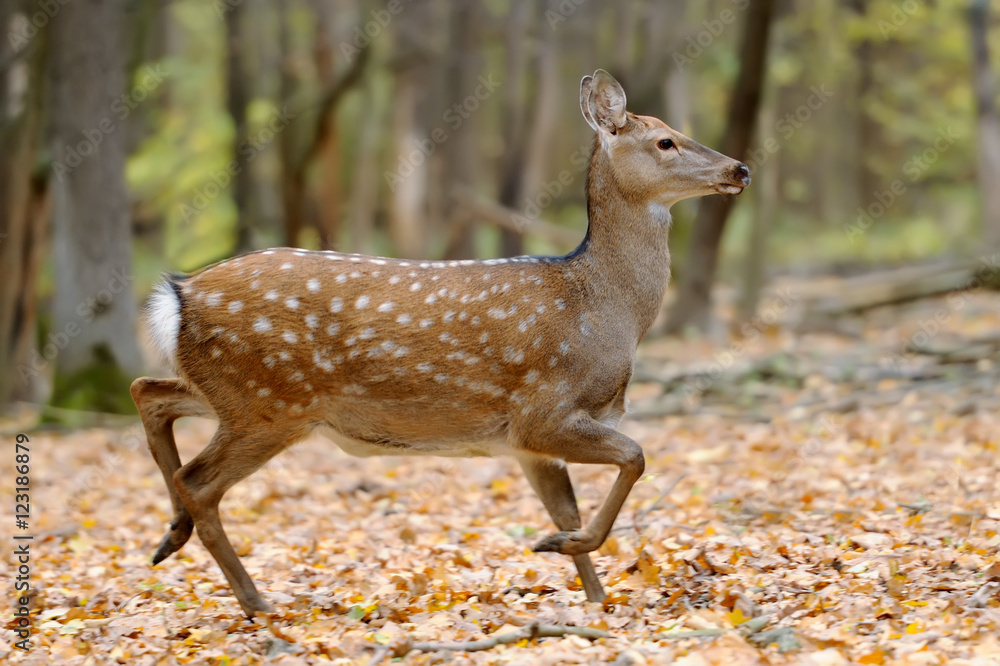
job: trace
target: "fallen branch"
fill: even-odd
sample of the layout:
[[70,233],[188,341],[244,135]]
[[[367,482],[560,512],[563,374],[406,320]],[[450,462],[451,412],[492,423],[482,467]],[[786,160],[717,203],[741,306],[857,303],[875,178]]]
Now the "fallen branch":
[[657,635],[657,638],[668,639],[683,639],[692,638],[717,637],[730,630],[722,628],[713,628],[711,629],[705,629],[667,632]]
[[434,642],[414,643],[409,646],[410,651],[432,652],[437,651],[468,652],[488,650],[500,645],[514,643],[535,638],[562,637],[568,635],[576,635],[593,640],[609,637],[608,632],[587,627],[580,627],[560,625],[544,625],[534,622],[519,630],[496,635],[486,639],[453,643],[438,643]]
[[522,235],[532,233],[555,244],[569,248],[577,246],[582,239],[582,232],[569,229],[543,219],[531,219],[498,203],[483,199],[467,187],[455,186],[451,193],[456,203],[475,219],[487,222]]
[[641,510],[637,510],[635,517],[632,524],[631,528],[638,531],[640,527],[640,523],[656,508],[665,497],[671,493],[686,476],[686,474],[681,474],[666,488],[660,494],[650,505]]
[[858,314],[870,309],[891,305],[897,305],[911,301],[984,286],[994,288],[997,280],[996,270],[981,259],[959,258],[906,266],[845,278],[832,285],[828,282],[818,285],[817,293],[800,293],[805,317],[803,325],[817,325],[844,315]]

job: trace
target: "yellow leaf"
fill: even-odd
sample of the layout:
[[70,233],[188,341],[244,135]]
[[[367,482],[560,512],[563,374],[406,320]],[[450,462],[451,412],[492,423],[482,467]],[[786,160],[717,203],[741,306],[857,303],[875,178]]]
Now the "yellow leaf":
[[93,547],[95,542],[87,536],[78,536],[71,539],[68,543],[69,548],[75,553],[79,553],[88,550]]
[[884,664],[887,655],[881,650],[875,650],[875,651],[861,657],[858,661],[861,664]]
[[619,542],[614,535],[608,537],[604,543],[600,546],[599,551],[602,555],[609,556],[618,556],[620,552]]
[[733,626],[738,626],[744,623],[749,619],[743,613],[741,609],[737,608],[731,612],[727,613],[727,617]]
[[923,623],[918,620],[913,622],[912,622],[906,626],[905,631],[906,634],[915,634],[923,632],[925,628],[924,627]]

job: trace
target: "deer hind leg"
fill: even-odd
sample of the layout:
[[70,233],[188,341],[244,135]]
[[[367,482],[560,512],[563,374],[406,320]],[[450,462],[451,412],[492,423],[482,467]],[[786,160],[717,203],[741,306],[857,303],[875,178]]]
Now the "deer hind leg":
[[570,417],[553,432],[535,434],[524,446],[533,452],[563,460],[568,463],[593,464],[610,464],[619,467],[619,473],[605,501],[595,516],[585,528],[560,531],[540,541],[533,549],[537,552],[557,552],[573,555],[584,554],[597,549],[607,537],[633,485],[641,477],[645,466],[644,457],[641,447],[631,439],[591,418],[588,414],[581,412]]
[[130,389],[145,429],[149,449],[162,474],[169,493],[174,512],[169,531],[162,540],[152,559],[153,565],[157,564],[182,547],[190,538],[193,528],[192,518],[174,487],[173,477],[181,465],[172,427],[176,419],[185,416],[214,416],[211,410],[207,407],[177,379],[138,378],[134,381]]
[[251,619],[259,612],[269,613],[274,609],[260,594],[238,558],[222,526],[218,509],[220,500],[231,487],[254,472],[275,455],[305,435],[287,428],[256,429],[251,432],[241,431],[222,422],[211,443],[193,459],[174,474],[173,483],[183,503],[189,511],[200,539],[222,569],[244,612]]
[[[530,484],[537,494],[559,530],[568,531],[579,529],[581,524],[577,503],[565,461],[529,454],[518,455],[518,460]],[[594,602],[604,602],[606,595],[588,553],[572,555],[588,600]]]

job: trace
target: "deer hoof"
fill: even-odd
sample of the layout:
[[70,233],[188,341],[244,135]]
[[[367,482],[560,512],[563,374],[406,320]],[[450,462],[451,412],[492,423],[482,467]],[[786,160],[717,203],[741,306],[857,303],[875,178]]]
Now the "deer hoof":
[[176,528],[172,522],[171,528],[162,540],[152,558],[152,565],[158,564],[175,552],[181,549],[189,539],[193,530],[189,527],[180,526]]
[[260,597],[244,606],[241,601],[241,606],[248,619],[252,621],[258,621],[260,624],[267,625],[268,621],[267,615],[273,614],[275,610],[274,606]]
[[548,536],[543,539],[533,548],[534,552],[555,552],[572,555],[582,554],[595,550],[600,544],[593,545],[588,542],[586,533],[582,530],[574,530],[572,531],[561,531]]

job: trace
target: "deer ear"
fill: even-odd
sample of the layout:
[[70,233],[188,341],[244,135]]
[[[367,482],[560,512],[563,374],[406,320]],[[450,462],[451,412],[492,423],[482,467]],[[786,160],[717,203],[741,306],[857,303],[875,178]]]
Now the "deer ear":
[[601,129],[612,134],[625,125],[626,119],[626,97],[624,91],[618,81],[604,70],[598,69],[592,78],[591,91],[588,105],[591,116],[597,125],[596,129]]
[[581,80],[580,101],[581,109],[583,116],[588,124],[593,130],[598,131],[599,127],[590,110],[590,100],[593,90],[594,77],[587,75]]

